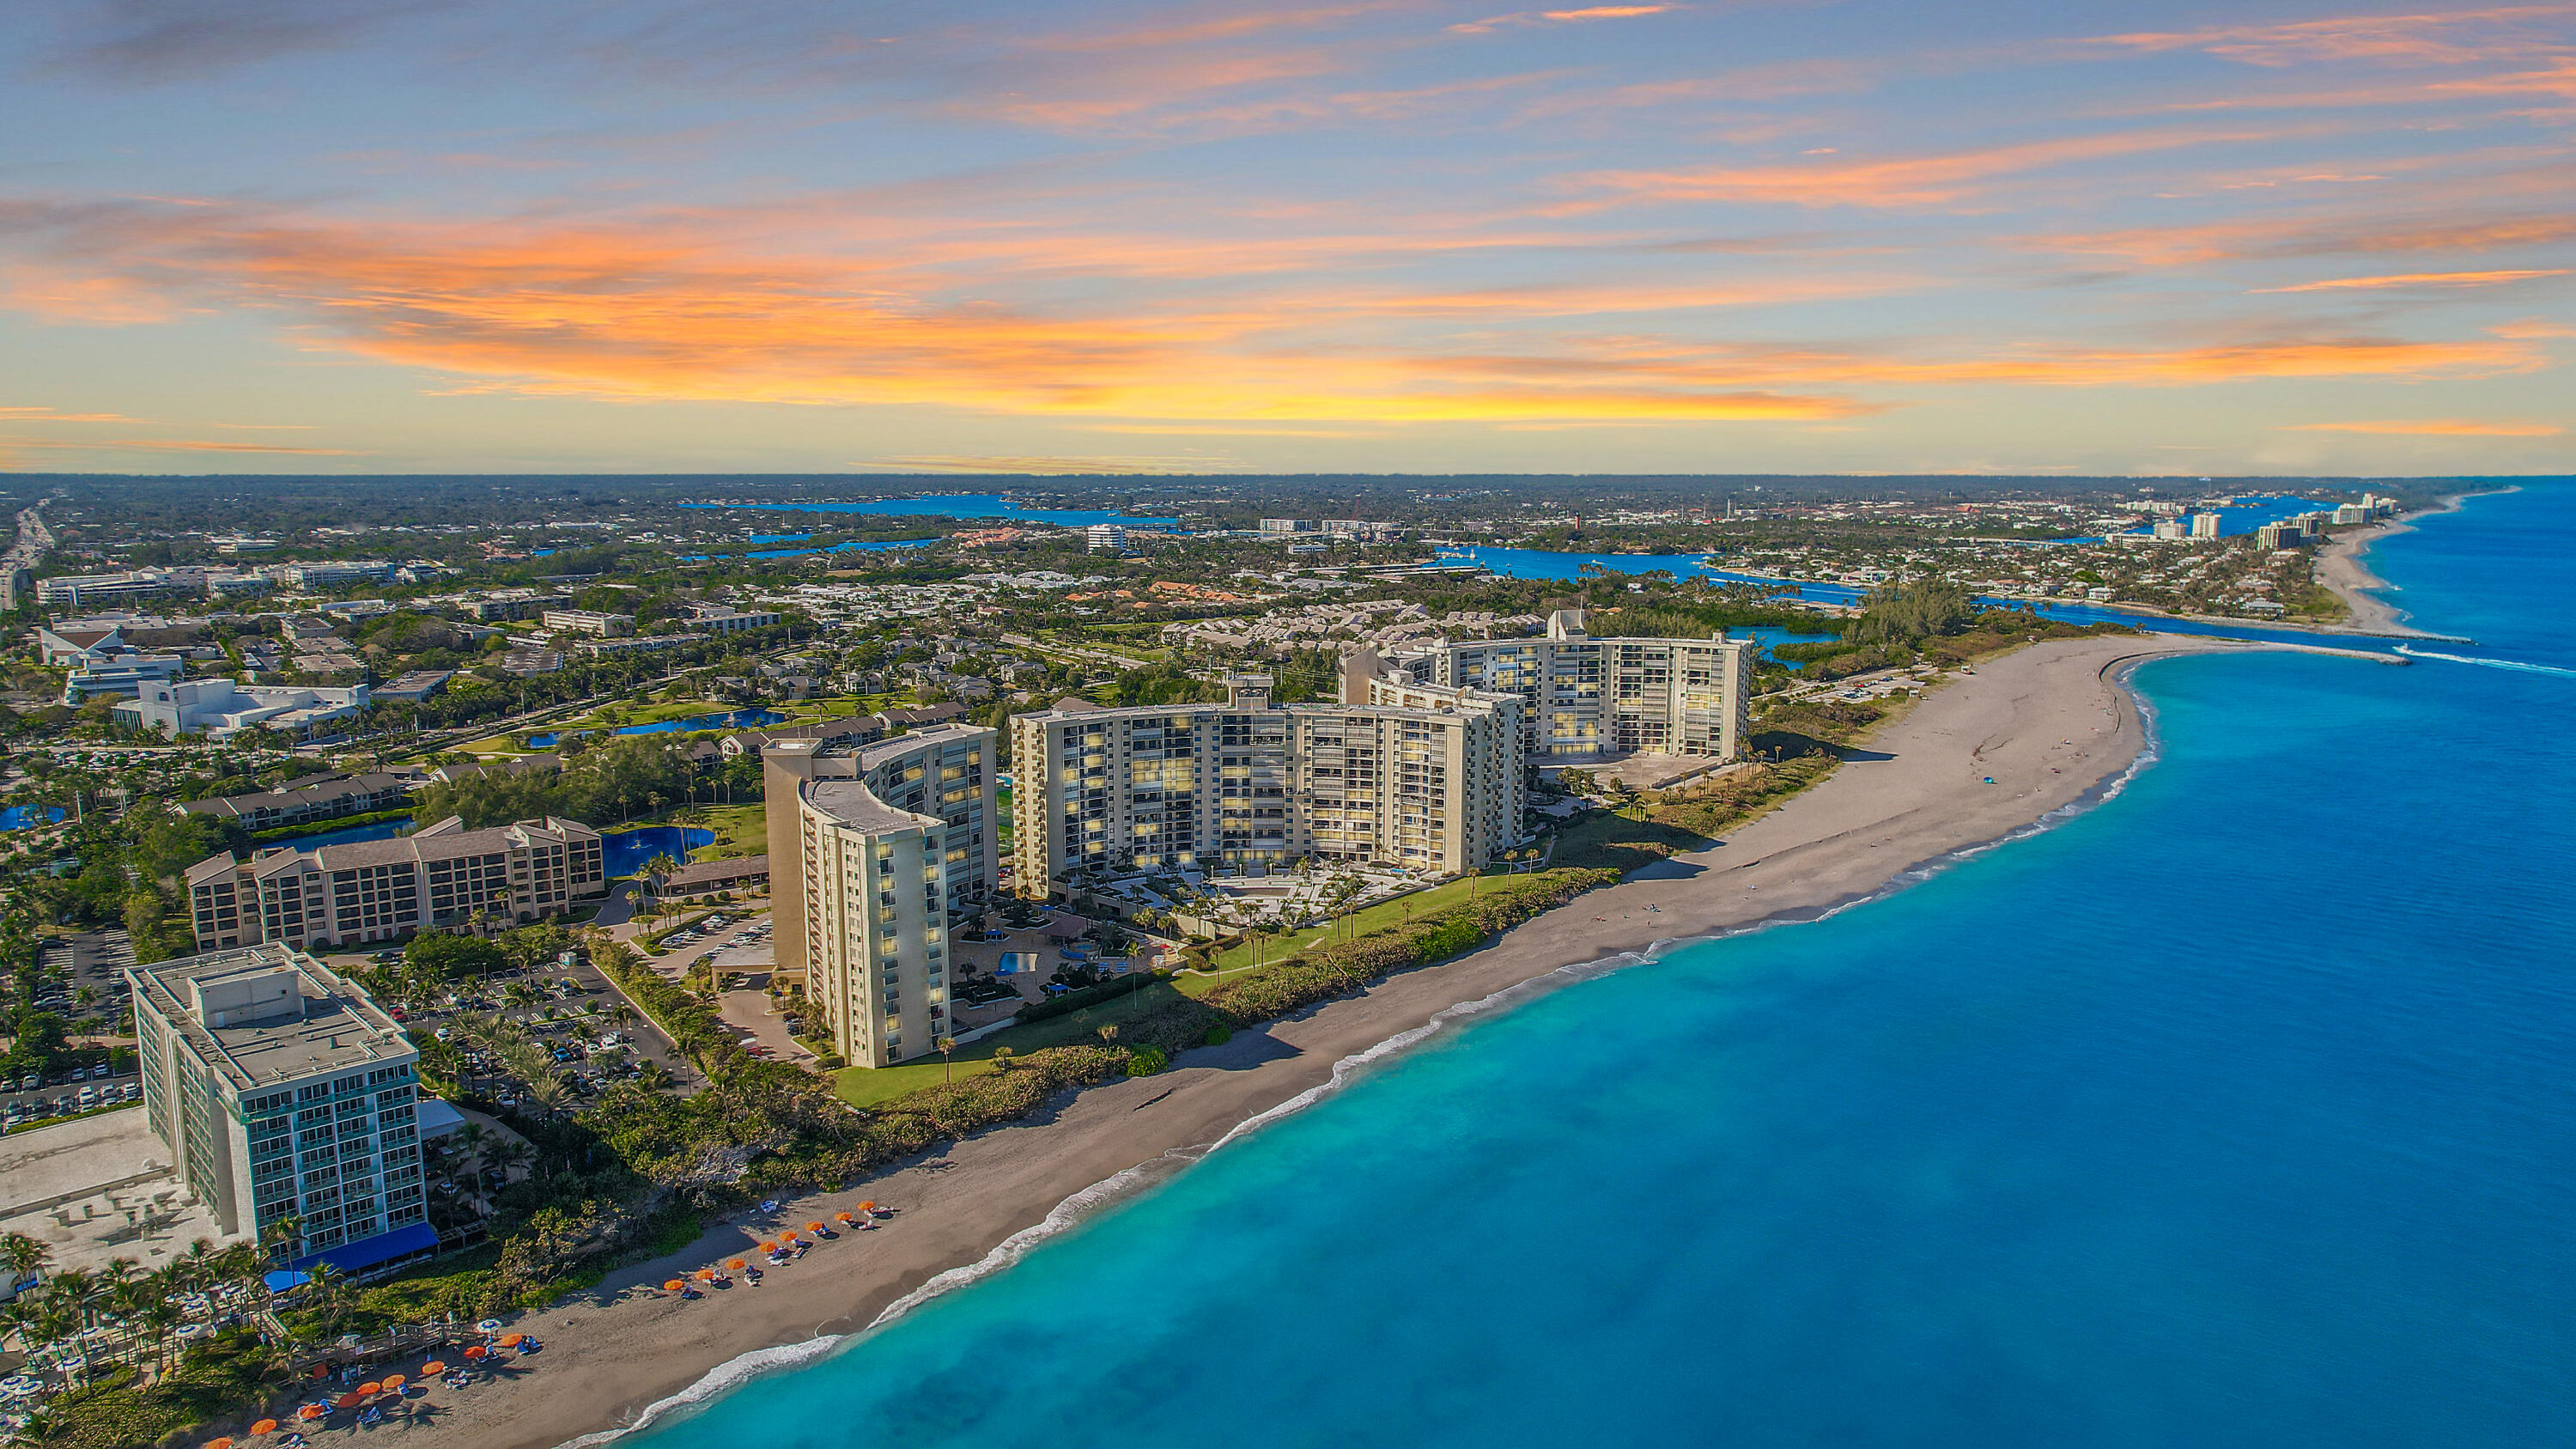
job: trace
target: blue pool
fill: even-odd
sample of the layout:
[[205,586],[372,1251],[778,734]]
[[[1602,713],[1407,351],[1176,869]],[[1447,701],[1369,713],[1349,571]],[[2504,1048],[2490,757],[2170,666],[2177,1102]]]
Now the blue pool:
[[28,828],[41,824],[58,823],[66,818],[67,812],[61,807],[39,807],[31,805],[15,805],[0,810],[0,831],[10,831]]

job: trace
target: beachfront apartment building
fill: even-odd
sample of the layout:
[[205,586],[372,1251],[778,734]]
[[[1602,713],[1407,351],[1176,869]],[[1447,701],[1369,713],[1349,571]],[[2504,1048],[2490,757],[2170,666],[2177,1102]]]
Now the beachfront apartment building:
[[482,922],[511,924],[569,911],[581,900],[605,893],[601,834],[576,822],[550,817],[479,830],[465,830],[459,817],[450,816],[405,837],[260,851],[245,861],[226,851],[198,862],[185,873],[197,950],[206,951],[278,942],[303,949],[336,948],[391,940],[420,931],[469,929]]
[[824,1013],[838,1054],[851,1064],[877,1068],[932,1053],[953,1028],[948,998],[951,931],[976,928],[991,900],[998,873],[996,733],[981,726],[950,726],[917,731],[863,746],[812,738],[774,741],[762,752],[775,959],[783,974],[801,970],[809,1008]]
[[1022,895],[1041,896],[1053,880],[1133,869],[1273,867],[1304,856],[1449,873],[1481,866],[1517,840],[1525,797],[1518,698],[1484,691],[1390,681],[1372,698],[1343,704],[1275,704],[1265,676],[1232,679],[1226,702],[1108,709],[1075,698],[1013,720],[1015,877]]
[[282,944],[261,944],[129,968],[145,1119],[181,1177],[228,1238],[249,1237],[292,1218],[297,1232],[281,1256],[291,1262],[325,1258],[350,1273],[378,1268],[435,1250],[437,1235],[427,1222],[418,1128],[417,1052],[401,1028],[360,988],[303,952]]
[[1512,695],[1522,702],[1520,721],[1525,752],[1534,762],[1556,765],[1642,753],[1738,758],[1748,737],[1755,641],[1717,634],[1707,639],[1588,636],[1583,611],[1568,609],[1552,613],[1544,637],[1433,643],[1407,647],[1383,662],[1365,650],[1345,662],[1344,699],[1366,698],[1372,679],[1395,678],[1432,685]]

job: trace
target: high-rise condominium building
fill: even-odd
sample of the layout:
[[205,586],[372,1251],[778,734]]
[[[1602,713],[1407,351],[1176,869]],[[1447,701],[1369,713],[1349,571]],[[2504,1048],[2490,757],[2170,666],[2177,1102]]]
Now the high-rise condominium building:
[[1074,700],[1013,719],[1014,849],[1017,889],[1030,895],[1075,872],[1280,864],[1299,857],[1393,864],[1444,874],[1483,865],[1518,838],[1524,795],[1518,698],[1479,691],[1387,681],[1371,698],[1343,704],[1274,704],[1266,677],[1234,679],[1227,702],[1109,709]]
[[419,931],[473,925],[480,919],[505,925],[562,912],[606,889],[601,835],[584,825],[554,817],[470,831],[454,815],[402,838],[334,844],[306,850],[271,848],[242,861],[227,851],[199,862],[186,872],[198,951],[274,942],[306,947],[334,947],[382,941]]
[[953,726],[919,731],[861,747],[814,739],[775,740],[763,753],[776,961],[785,969],[803,968],[808,1003],[827,1015],[838,1054],[854,1065],[882,1066],[930,1053],[952,1029],[947,987],[952,929],[978,924],[998,878],[994,730]]
[[1590,757],[1650,753],[1737,758],[1749,733],[1754,641],[1717,635],[1707,639],[1588,636],[1580,609],[1552,613],[1545,638],[1434,643],[1404,650],[1383,665],[1364,652],[1346,664],[1345,698],[1362,697],[1368,677],[1390,671],[1423,683],[1515,695],[1522,701],[1521,724],[1525,752],[1537,761],[1559,765]]
[[364,991],[302,952],[283,945],[256,945],[130,968],[146,1124],[167,1148],[180,1175],[229,1237],[255,1235],[288,1218],[298,1225],[286,1257],[324,1256],[350,1272],[431,1251],[438,1240],[426,1217],[415,1105],[417,1053],[401,1029]]

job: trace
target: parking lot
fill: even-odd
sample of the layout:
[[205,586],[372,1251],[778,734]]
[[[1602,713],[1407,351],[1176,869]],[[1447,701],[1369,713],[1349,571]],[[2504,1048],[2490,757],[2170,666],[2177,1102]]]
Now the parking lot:
[[134,961],[127,934],[121,929],[46,938],[39,951],[40,983],[36,1007],[63,1016],[68,1032],[75,1037],[115,1034],[131,993],[123,973]]
[[662,955],[647,958],[657,972],[676,982],[704,962],[719,990],[718,1012],[727,1025],[736,1029],[746,1051],[775,1060],[805,1063],[813,1054],[794,1039],[788,1018],[773,1011],[767,991],[776,959],[766,906],[737,908],[719,913],[699,925],[664,940]]
[[[610,1081],[639,1074],[644,1063],[656,1064],[686,1091],[703,1085],[695,1069],[584,957],[568,964],[560,962],[525,971],[504,971],[459,984],[435,1005],[423,1010],[387,1007],[409,1031],[441,1041],[450,1040],[456,1018],[468,1014],[487,1015],[519,1024],[552,1050],[567,1082],[577,1096],[590,1097]],[[477,1069],[467,1086],[507,1103],[517,1095],[497,1070]],[[337,964],[355,966],[369,963],[365,956],[343,956]]]
[[141,1083],[129,1059],[112,1076],[107,1063],[54,1072],[40,1082],[26,1075],[10,1080],[7,1093],[0,1095],[0,1120],[10,1132],[55,1118],[141,1100]]

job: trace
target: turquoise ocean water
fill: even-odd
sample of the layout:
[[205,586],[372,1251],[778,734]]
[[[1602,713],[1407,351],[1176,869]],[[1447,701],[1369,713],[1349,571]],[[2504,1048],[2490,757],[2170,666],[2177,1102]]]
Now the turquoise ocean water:
[[[2576,488],[2546,484],[2430,520],[2372,558],[2423,626],[2479,639],[2408,667],[2294,655],[2160,661],[2141,672],[2162,752],[2103,805],[1826,920],[1689,946],[1463,1022],[981,1279],[812,1364],[758,1379],[624,1442],[642,1449],[913,1445],[1064,1449],[1144,1443],[1304,1446],[1606,1444],[2064,1449],[2068,1446],[2537,1446],[2576,1440],[2576,727]],[[1568,923],[1567,960],[1594,955]]]

